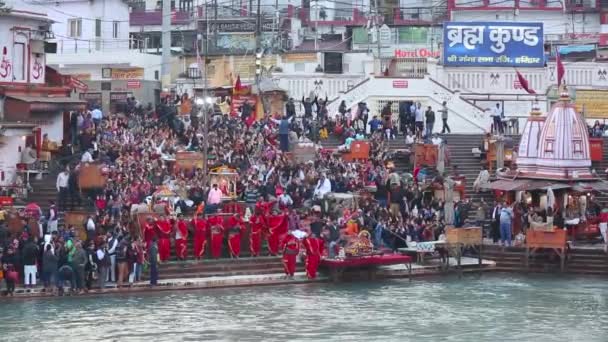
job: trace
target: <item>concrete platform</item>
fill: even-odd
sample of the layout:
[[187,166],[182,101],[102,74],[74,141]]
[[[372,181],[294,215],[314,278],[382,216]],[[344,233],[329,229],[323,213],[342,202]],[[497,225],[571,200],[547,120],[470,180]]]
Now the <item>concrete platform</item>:
[[[95,289],[81,294],[70,294],[66,291],[66,296],[125,295],[123,294],[168,291],[191,290],[260,286],[293,285],[320,283],[328,282],[329,278],[322,273],[314,280],[309,280],[304,272],[297,272],[293,278],[288,278],[282,273],[251,275],[217,276],[193,278],[175,278],[158,280],[158,285],[151,287],[147,281],[141,281],[134,284],[130,287],[117,288],[115,284],[108,284],[104,290]],[[412,277],[431,276],[445,274],[445,267],[437,260],[431,260],[423,265],[412,264]],[[57,295],[44,292],[42,288],[26,289],[18,286],[13,297],[0,297],[0,301],[4,299],[19,299],[49,297],[56,297]],[[408,278],[409,274],[405,265],[381,266],[377,274],[377,279],[388,278]],[[462,257],[461,265],[464,272],[480,271],[477,258]],[[481,271],[491,270],[495,265],[493,261],[483,260]],[[450,259],[449,271],[453,272],[457,271],[456,260]],[[230,264],[230,259],[225,262]]]

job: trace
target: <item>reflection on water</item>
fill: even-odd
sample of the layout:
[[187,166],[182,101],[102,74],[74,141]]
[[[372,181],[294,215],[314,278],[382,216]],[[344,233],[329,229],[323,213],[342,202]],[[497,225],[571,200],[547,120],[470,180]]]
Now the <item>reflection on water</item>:
[[600,278],[527,277],[506,275],[458,278],[449,277],[431,280],[399,281],[334,285],[328,284],[277,287],[243,288],[208,291],[161,293],[113,297],[70,298],[0,302],[0,340],[5,341],[216,341],[483,341],[599,341],[608,342],[608,282]]

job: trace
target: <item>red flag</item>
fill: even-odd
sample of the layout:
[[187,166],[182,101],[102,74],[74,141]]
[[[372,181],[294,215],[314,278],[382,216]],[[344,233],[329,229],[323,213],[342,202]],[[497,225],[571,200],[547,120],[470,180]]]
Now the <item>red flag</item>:
[[536,94],[534,90],[529,87],[529,84],[525,77],[518,71],[516,71],[517,78],[522,89],[523,89],[529,94]]
[[237,75],[237,79],[234,86],[234,90],[237,91],[237,92],[242,90],[243,89],[240,77],[240,75]]
[[559,50],[560,49],[556,48],[556,60],[557,76],[558,86],[561,86],[562,84],[563,77],[565,72],[564,66],[561,60]]

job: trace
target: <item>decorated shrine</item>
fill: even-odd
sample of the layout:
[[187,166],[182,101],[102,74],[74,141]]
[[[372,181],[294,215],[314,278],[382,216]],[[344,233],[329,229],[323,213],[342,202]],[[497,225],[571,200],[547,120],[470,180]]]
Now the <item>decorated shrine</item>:
[[234,200],[237,196],[237,191],[236,186],[238,178],[238,174],[236,170],[226,166],[221,166],[210,170],[209,174],[210,178],[210,184],[217,184],[222,193],[222,200]]
[[490,184],[489,188],[495,190],[497,197],[501,197],[508,203],[517,202],[530,208],[530,230],[555,231],[555,221],[559,221],[568,231],[570,239],[595,237],[600,233],[597,226],[599,213],[596,209],[593,193],[608,190],[608,185],[595,176],[591,169],[591,151],[590,140],[584,118],[576,111],[575,106],[571,103],[568,91],[563,86],[559,101],[553,105],[546,117],[543,117],[538,107],[534,106],[524,127],[519,146],[519,153],[511,170],[497,172],[498,180]]

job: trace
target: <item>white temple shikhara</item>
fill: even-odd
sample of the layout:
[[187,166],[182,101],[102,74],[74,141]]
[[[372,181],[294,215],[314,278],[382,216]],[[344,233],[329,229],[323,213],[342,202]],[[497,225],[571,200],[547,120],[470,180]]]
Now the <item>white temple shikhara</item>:
[[538,107],[534,107],[523,131],[518,152],[516,178],[525,178],[564,181],[575,180],[586,180],[595,179],[590,170],[591,164],[589,138],[585,121],[580,114],[576,112],[575,106],[571,103],[568,91],[564,86],[559,100],[551,109],[546,118],[542,116]]

